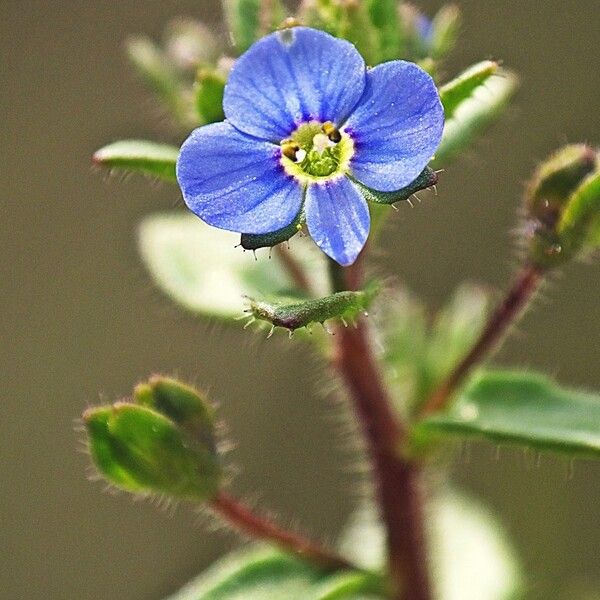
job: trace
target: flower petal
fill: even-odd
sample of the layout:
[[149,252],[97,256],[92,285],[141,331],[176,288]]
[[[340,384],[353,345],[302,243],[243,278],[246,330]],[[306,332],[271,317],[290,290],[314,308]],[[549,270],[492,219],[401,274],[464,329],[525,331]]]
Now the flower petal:
[[441,140],[444,122],[444,113],[435,84],[430,76],[415,64],[403,61],[392,61],[378,66],[367,72],[367,85],[362,98],[345,125],[346,129],[355,140],[355,155],[351,162],[351,171],[357,180],[378,191],[394,191],[409,185],[423,170],[431,159]]
[[243,134],[226,122],[201,127],[194,130],[182,146],[177,163],[177,178],[187,205],[196,215],[212,226],[238,232],[257,234],[268,233],[282,228],[290,223],[298,213],[302,202],[303,190],[293,177],[286,175],[279,162],[280,154],[279,147]]
[[226,117],[235,127],[247,134],[277,142],[289,136],[300,123],[312,120],[341,122],[347,117],[362,95],[365,85],[365,63],[353,45],[321,31],[303,27],[295,27],[270,34],[257,42],[235,62],[225,88],[223,104]]
[[346,176],[338,179],[321,184],[312,184],[308,186],[306,198],[305,210],[308,229],[311,236],[317,245],[329,256],[343,266],[347,266],[353,263],[365,244],[368,235],[370,224],[369,210],[366,202],[355,186]]

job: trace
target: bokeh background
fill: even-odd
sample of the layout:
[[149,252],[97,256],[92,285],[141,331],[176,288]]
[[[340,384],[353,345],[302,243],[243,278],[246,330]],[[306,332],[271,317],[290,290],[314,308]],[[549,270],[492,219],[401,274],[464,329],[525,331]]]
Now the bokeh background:
[[[136,381],[157,370],[201,383],[221,405],[221,414],[238,446],[232,455],[241,472],[234,487],[287,517],[293,515],[310,531],[335,535],[352,509],[358,487],[343,437],[335,441],[334,403],[315,392],[322,374],[316,361],[282,337],[266,343],[236,329],[208,324],[178,312],[149,282],[136,256],[135,228],[142,215],[181,204],[176,190],[137,179],[109,179],[91,169],[90,154],[98,147],[116,138],[145,137],[177,142],[125,61],[122,41],[132,31],[159,35],[166,20],[179,14],[197,17],[214,24],[220,19],[217,0],[40,1],[1,0],[0,64],[2,120],[0,222],[0,357],[1,373],[0,468],[1,522],[0,597],[10,599],[159,599],[199,572],[210,560],[235,544],[234,537],[208,531],[186,506],[171,512],[102,492],[102,485],[86,481],[87,458],[79,452],[74,420],[87,405],[124,396]],[[597,0],[464,0],[464,40],[447,67],[450,74],[483,57],[499,57],[522,75],[523,84],[513,109],[477,147],[444,174],[437,198],[429,197],[413,209],[402,207],[385,239],[386,253],[380,262],[436,307],[464,276],[501,287],[513,270],[515,254],[509,239],[524,182],[537,161],[568,140],[600,143],[600,82],[598,8]],[[537,468],[519,452],[503,451],[499,460],[490,446],[472,446],[470,460],[462,459],[454,479],[495,508],[510,532],[530,575],[531,599],[577,599],[576,589],[600,599],[600,465],[577,461],[571,478],[567,461],[546,456]],[[498,360],[548,370],[566,384],[600,389],[599,263],[569,267],[507,345]],[[441,3],[422,0],[421,6],[431,13]]]

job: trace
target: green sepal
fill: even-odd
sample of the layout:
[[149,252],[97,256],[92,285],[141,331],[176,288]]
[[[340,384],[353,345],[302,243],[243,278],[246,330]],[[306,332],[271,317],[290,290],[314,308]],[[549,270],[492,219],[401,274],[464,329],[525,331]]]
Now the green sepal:
[[91,159],[97,165],[111,169],[129,172],[136,172],[151,176],[157,177],[165,181],[176,182],[176,163],[180,150],[174,146],[141,140],[124,140],[112,143],[96,151]]
[[214,431],[215,425],[215,413],[214,409],[205,396],[196,389],[175,379],[156,374],[147,381],[137,385],[134,390],[133,398],[136,403],[153,409],[167,417],[190,433],[193,437],[206,445],[212,452],[216,452],[216,447]]
[[527,372],[511,371],[480,372],[459,395],[454,403],[445,411],[429,416],[413,427],[412,436],[415,449],[421,448],[433,442],[452,437],[484,439],[496,444],[510,444],[527,447],[542,452],[551,452],[600,459],[600,395],[562,388],[544,376]]
[[195,90],[196,98],[196,108],[202,124],[206,124],[223,121],[225,117],[223,109],[223,97],[226,81],[226,77],[221,73],[215,69],[209,68],[202,68],[198,73]]
[[244,52],[256,41],[262,36],[277,28],[284,20],[286,11],[280,0],[271,0],[267,2],[260,0],[223,0],[223,7],[227,24],[236,50],[240,54]]
[[427,166],[416,179],[409,185],[397,191],[385,192],[374,190],[353,179],[354,182],[358,187],[365,200],[376,203],[389,205],[401,201],[409,199],[414,194],[419,191],[435,186],[438,181],[438,174]]
[[268,322],[274,327],[281,327],[291,331],[308,326],[314,323],[323,323],[331,319],[338,319],[346,323],[354,321],[361,312],[365,312],[369,307],[378,290],[377,286],[373,285],[362,291],[342,291],[318,299],[302,300],[292,299],[288,300],[278,299],[273,301],[249,299],[249,315],[256,319]]
[[564,242],[568,242],[576,248],[597,249],[600,245],[600,171],[596,171],[584,180],[571,197],[558,226],[558,232]]
[[552,268],[562,265],[576,256],[583,249],[591,249],[596,245],[593,241],[600,213],[600,174],[598,154],[593,148],[584,144],[576,144],[563,147],[540,165],[527,188],[526,197],[526,223],[525,232],[529,242],[529,259],[541,268]]
[[134,36],[127,41],[126,48],[128,56],[133,65],[148,87],[152,90],[182,126],[190,127],[198,124],[193,113],[193,109],[185,92],[183,82],[177,69],[162,50],[148,38],[144,36]]
[[361,571],[345,571],[331,574],[319,570],[300,560],[264,546],[254,546],[250,548],[235,552],[221,559],[208,570],[168,599],[171,600],[271,600],[277,598],[288,600],[376,600],[384,598],[383,591],[384,586],[383,577],[379,574]]
[[275,246],[288,241],[301,230],[305,220],[304,212],[302,209],[292,222],[288,225],[274,232],[263,234],[241,234],[241,246],[246,250],[256,250],[262,248]]
[[476,137],[498,118],[517,89],[519,79],[511,72],[500,68],[497,73],[488,78],[481,84],[473,89],[472,93],[455,107],[452,118],[446,120],[442,140],[431,165],[437,168],[444,165],[453,157],[470,146]]
[[475,89],[485,84],[488,79],[498,71],[499,65],[496,61],[486,60],[473,65],[464,71],[455,78],[441,87],[439,91],[440,97],[444,110],[446,119],[452,118],[458,106],[472,95]]
[[91,408],[84,413],[83,419],[88,435],[90,452],[95,466],[103,477],[115,486],[131,492],[166,494],[180,499],[208,500],[218,491],[221,471],[217,456],[201,442],[195,439],[165,416],[150,408],[132,403],[120,402],[110,406]]
[[405,33],[403,24],[400,18],[397,0],[367,0],[368,11],[371,20],[376,31],[376,36],[378,43],[378,47],[377,62],[383,62],[400,58],[404,55],[405,43]]

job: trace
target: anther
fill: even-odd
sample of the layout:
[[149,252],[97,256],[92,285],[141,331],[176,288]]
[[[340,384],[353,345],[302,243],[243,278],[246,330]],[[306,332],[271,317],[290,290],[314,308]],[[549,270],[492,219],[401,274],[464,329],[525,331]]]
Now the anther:
[[322,130],[327,136],[329,140],[335,143],[339,143],[342,138],[341,134],[338,128],[331,122],[327,121],[322,125]]
[[296,162],[297,158],[297,155],[300,150],[300,146],[294,141],[289,140],[282,142],[281,146],[283,155],[290,160]]

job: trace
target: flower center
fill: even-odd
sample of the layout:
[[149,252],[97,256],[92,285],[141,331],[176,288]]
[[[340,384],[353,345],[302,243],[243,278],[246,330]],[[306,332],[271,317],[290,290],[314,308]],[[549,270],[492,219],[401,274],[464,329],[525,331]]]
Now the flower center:
[[350,160],[354,153],[354,145],[351,137],[346,133],[338,129],[330,121],[322,124],[317,121],[301,124],[291,137],[281,142],[281,163],[287,173],[304,183],[327,180],[343,175],[347,172]]

